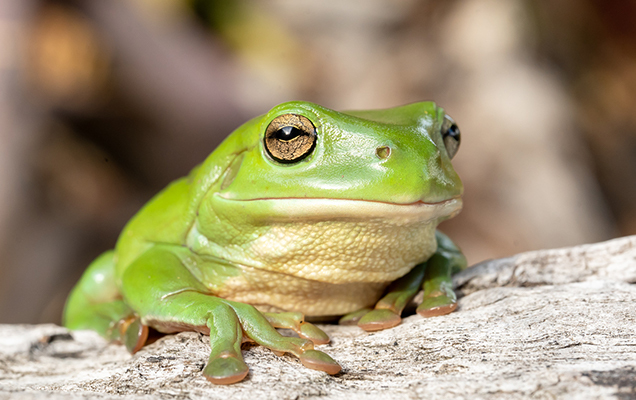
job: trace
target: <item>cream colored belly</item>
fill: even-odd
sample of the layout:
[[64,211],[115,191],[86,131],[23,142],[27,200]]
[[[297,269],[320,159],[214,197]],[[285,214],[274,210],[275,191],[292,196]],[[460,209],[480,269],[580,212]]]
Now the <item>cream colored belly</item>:
[[415,265],[428,259],[436,249],[434,233],[436,224],[403,220],[399,222],[375,219],[367,221],[329,221],[275,225],[243,249],[249,260],[256,260],[255,266],[241,266],[242,274],[227,280],[218,295],[224,298],[253,304],[262,309],[294,311],[302,312],[308,316],[340,315],[373,305],[379,298],[388,284],[410,271]]
[[373,283],[363,282],[336,284],[307,280],[289,275],[275,273],[267,271],[244,270],[244,274],[226,281],[224,289],[217,293],[218,296],[232,300],[252,304],[262,311],[286,311],[301,312],[308,316],[333,316],[342,315],[366,307],[372,306],[380,296],[388,283]]
[[[219,284],[213,286],[215,270],[201,271],[202,282],[206,282],[215,295],[232,300],[253,304],[262,309],[296,311],[312,316],[342,315],[375,304],[388,284],[409,272],[414,266],[428,259],[436,249],[435,230],[440,221],[459,211],[462,200],[456,199],[434,204],[418,203],[403,205],[374,202],[323,199],[285,200],[232,201],[215,197],[223,205],[217,207],[224,212],[215,219],[233,221],[226,231],[236,231],[237,235],[224,235],[223,241],[211,239],[213,233],[206,234],[205,224],[195,224],[188,236],[188,246],[197,254],[208,254],[228,262],[241,271]],[[204,209],[201,214],[201,221],[205,221]],[[232,218],[239,214],[243,218]]]

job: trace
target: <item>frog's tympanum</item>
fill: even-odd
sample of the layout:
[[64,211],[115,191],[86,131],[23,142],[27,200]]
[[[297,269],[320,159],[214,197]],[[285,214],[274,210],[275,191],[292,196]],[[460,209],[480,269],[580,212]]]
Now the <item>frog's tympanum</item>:
[[[172,183],[144,206],[124,228],[114,250],[102,254],[92,263],[70,295],[65,310],[65,325],[72,329],[92,329],[111,340],[123,342],[133,354],[145,344],[149,326],[161,332],[195,331],[210,335],[211,355],[202,374],[213,383],[228,384],[242,380],[249,372],[241,353],[241,343],[254,342],[279,354],[290,353],[299,358],[304,366],[336,375],[342,367],[330,357],[313,346],[329,342],[328,335],[307,320],[341,316],[340,323],[355,324],[368,331],[390,328],[400,323],[402,310],[422,287],[425,295],[416,312],[425,317],[447,314],[456,308],[456,297],[451,286],[451,273],[465,267],[465,259],[457,247],[436,229],[439,222],[457,214],[461,207],[462,184],[450,161],[459,147],[460,133],[456,123],[431,101],[382,110],[337,112],[308,102],[287,102],[239,127],[200,165],[187,176]],[[293,329],[299,337],[283,337],[275,328]]]

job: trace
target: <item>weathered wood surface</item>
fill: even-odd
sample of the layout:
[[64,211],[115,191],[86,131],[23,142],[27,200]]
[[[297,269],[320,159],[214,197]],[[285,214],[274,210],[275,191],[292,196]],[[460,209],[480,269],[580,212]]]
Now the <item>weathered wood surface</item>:
[[245,381],[231,386],[213,386],[199,374],[207,360],[209,349],[207,337],[193,333],[166,336],[131,356],[120,346],[108,344],[91,332],[68,332],[63,328],[51,325],[32,326],[0,325],[0,398],[33,399],[80,398],[181,399],[299,399],[311,397],[358,399],[389,398],[397,399],[564,398],[588,399],[603,398],[636,399],[636,236],[602,243],[563,249],[532,252],[480,264],[458,275],[455,281],[462,296],[458,311],[448,316],[426,319],[411,315],[397,328],[368,334],[355,327],[323,326],[332,338],[332,343],[321,348],[343,365],[343,372],[334,377],[302,367],[292,356],[278,357],[268,350],[254,346],[245,349],[244,355],[251,371]]

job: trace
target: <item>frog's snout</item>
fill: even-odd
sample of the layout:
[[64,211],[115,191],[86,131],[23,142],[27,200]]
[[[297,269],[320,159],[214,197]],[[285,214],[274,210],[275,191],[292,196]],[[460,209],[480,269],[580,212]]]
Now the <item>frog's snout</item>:
[[389,158],[391,154],[391,147],[387,146],[379,146],[378,148],[377,146],[375,153],[377,157],[381,160],[384,160]]

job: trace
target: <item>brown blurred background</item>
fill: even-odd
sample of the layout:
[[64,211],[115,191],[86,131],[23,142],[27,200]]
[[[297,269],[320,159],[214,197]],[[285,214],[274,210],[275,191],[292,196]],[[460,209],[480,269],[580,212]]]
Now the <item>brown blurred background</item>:
[[0,3],[0,323],[58,322],[67,293],[89,262],[104,250],[112,248],[123,225],[154,193],[201,162],[234,127],[280,102],[295,99],[310,100],[338,110],[386,107],[422,100],[436,100],[458,121],[464,140],[454,163],[466,186],[464,213],[441,226],[465,251],[471,263],[533,249],[572,245],[636,233],[636,2],[613,0],[398,0],[269,0],[265,1],[147,0],[6,0]]

